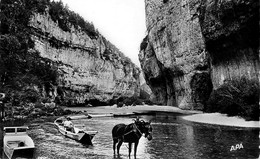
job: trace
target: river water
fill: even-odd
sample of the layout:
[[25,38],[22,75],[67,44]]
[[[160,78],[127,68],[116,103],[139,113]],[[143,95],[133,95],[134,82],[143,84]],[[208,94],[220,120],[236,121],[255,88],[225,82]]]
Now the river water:
[[[233,158],[244,159],[258,158],[259,154],[259,129],[241,128],[204,124],[185,121],[178,115],[163,113],[157,113],[156,115],[150,116],[139,116],[145,120],[152,120],[153,134],[153,140],[149,141],[143,137],[141,138],[138,146],[137,155],[138,159],[212,159],[229,159]],[[97,130],[98,134],[93,138],[93,146],[86,147],[72,140],[61,135],[53,124],[48,122],[42,123],[35,123],[30,126],[29,134],[34,140],[36,145],[35,158],[38,159],[100,159],[128,159],[128,144],[124,143],[121,147],[120,152],[121,156],[113,156],[111,131],[114,125],[121,123],[130,124],[133,120],[134,116],[129,117],[103,117],[88,119],[76,120],[72,121],[76,124],[82,124],[86,126],[87,130]],[[2,158],[6,158],[3,153]]]

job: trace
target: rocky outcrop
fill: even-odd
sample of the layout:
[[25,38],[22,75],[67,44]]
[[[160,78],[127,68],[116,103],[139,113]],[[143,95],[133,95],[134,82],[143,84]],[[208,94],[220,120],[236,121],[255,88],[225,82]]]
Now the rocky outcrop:
[[147,85],[145,80],[144,77],[143,73],[141,72],[139,79],[140,77],[140,98],[143,99],[149,100],[150,104],[152,100],[153,101],[155,97],[150,87]]
[[141,66],[144,71],[146,81],[153,91],[157,98],[157,100],[160,104],[178,106],[185,109],[201,109],[201,99],[195,99],[196,95],[196,89],[193,89],[191,82],[193,78],[203,73],[205,77],[205,81],[199,81],[202,82],[208,82],[210,77],[208,67],[208,60],[202,35],[199,22],[199,10],[200,2],[199,0],[187,1],[169,1],[146,0],[146,23],[148,31],[148,35],[141,44],[141,50],[139,56]]
[[32,38],[35,44],[35,49],[39,52],[41,56],[54,62],[58,65],[58,70],[59,74],[58,79],[58,86],[53,89],[53,91],[48,92],[48,95],[54,98],[58,97],[67,102],[72,104],[75,103],[79,104],[90,103],[94,104],[98,102],[102,103],[107,103],[112,100],[116,99],[120,97],[124,98],[131,97],[135,95],[139,95],[139,69],[126,57],[116,48],[101,35],[97,34],[95,37],[91,37],[83,31],[79,29],[76,29],[71,25],[70,31],[65,31],[60,28],[56,22],[52,21],[51,17],[47,13],[43,14],[35,13],[30,22],[30,26],[33,31]]
[[258,77],[259,75],[259,14],[258,16],[259,3],[253,0],[247,1],[227,1],[207,0],[203,0],[201,4],[201,11],[200,22],[203,34],[205,38],[205,42],[207,50],[210,56],[211,62],[211,67],[212,71],[211,73],[213,86],[215,90],[226,81],[224,80],[240,79],[244,76],[249,80],[254,80],[259,81]]
[[141,45],[139,57],[146,81],[156,96],[156,100],[160,104],[177,106],[184,109],[203,109],[204,106],[212,90],[217,88],[222,85],[225,80],[245,76],[250,79],[257,79],[259,74],[258,33],[258,3],[254,1],[229,1],[207,0],[183,0],[179,1],[169,0],[146,0],[146,24],[148,33]]

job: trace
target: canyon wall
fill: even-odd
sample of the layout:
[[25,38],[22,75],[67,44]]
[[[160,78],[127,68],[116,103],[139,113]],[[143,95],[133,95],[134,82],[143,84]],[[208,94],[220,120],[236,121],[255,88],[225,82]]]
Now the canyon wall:
[[[145,78],[148,84],[151,88],[156,96],[156,101],[164,105],[173,105],[185,109],[201,109],[202,105],[203,99],[197,96],[191,82],[209,82],[210,77],[208,67],[208,59],[199,22],[198,11],[200,4],[200,0],[188,1],[168,1],[146,0],[146,22],[148,34],[141,45],[141,50],[139,56],[141,66],[144,71]],[[202,81],[196,79],[202,75],[204,81]]]
[[235,79],[245,77],[250,80],[255,80],[259,81],[259,21],[259,17],[258,13],[259,3],[255,1],[251,0],[247,1],[228,1],[206,0],[201,1],[201,10],[200,23],[205,40],[206,47],[211,61],[211,69],[212,83],[215,90],[224,83],[228,79]]
[[38,51],[41,57],[48,59],[57,64],[59,74],[58,77],[58,87],[53,87],[52,91],[48,92],[48,96],[54,97],[58,97],[72,104],[85,104],[89,103],[93,104],[97,103],[108,103],[121,97],[124,98],[138,96],[140,88],[139,79],[139,69],[132,63],[130,59],[126,57],[100,34],[91,37],[79,28],[80,29],[75,29],[73,25],[71,25],[70,31],[65,31],[60,28],[57,23],[52,20],[49,14],[43,14],[35,13],[30,22],[30,26],[33,33],[31,36],[35,44],[34,49]]
[[229,1],[207,0],[182,0],[178,1],[170,0],[145,0],[146,14],[147,35],[141,44],[140,49],[139,58],[146,82],[151,88],[155,96],[155,100],[159,104],[177,106],[183,109],[189,109],[202,110],[212,90],[219,87],[228,79],[245,77],[249,79],[258,79],[259,70],[258,37],[258,6],[257,2],[251,1]]

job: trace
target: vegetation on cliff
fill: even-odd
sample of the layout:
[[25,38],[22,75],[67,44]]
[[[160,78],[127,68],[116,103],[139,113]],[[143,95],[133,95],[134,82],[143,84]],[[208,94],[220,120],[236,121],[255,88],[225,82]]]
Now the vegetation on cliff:
[[[38,101],[42,97],[34,86],[38,86],[38,89],[42,89],[42,86],[54,85],[56,84],[57,70],[54,64],[46,59],[40,57],[38,52],[31,49],[34,47],[34,43],[30,37],[30,28],[28,27],[30,18],[34,11],[37,9],[35,3],[32,3],[36,1],[6,0],[2,0],[0,4],[1,15],[0,38],[0,53],[1,59],[0,63],[1,67],[0,72],[0,91],[8,94],[9,101],[15,105],[28,102],[34,102]],[[46,87],[47,89],[50,87]]]
[[251,81],[246,78],[247,77],[242,77],[244,78],[225,81],[225,82],[221,87],[216,90],[212,92],[207,104],[207,106],[205,110],[207,112],[218,112],[226,114],[230,116],[235,116],[237,115],[242,117],[248,120],[259,120],[259,85],[258,81]]
[[67,31],[71,31],[71,25],[75,26],[74,27],[74,28],[79,29],[83,31],[87,34],[92,38],[95,38],[98,34],[93,24],[86,21],[85,21],[83,17],[82,17],[78,14],[68,9],[68,6],[64,6],[64,5],[61,1],[57,2],[53,1],[51,2],[48,0],[39,0],[38,3],[40,3],[45,4],[46,8],[48,5],[49,9],[49,13],[53,21],[58,23],[59,26],[62,30]]

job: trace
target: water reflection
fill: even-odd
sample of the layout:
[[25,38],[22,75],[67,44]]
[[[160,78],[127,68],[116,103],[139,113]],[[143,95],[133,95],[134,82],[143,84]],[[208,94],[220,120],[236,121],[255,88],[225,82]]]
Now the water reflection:
[[[207,158],[231,158],[235,157],[248,158],[258,158],[258,149],[259,141],[258,136],[259,130],[255,129],[245,129],[229,127],[214,126],[198,124],[194,123],[187,123],[179,119],[172,121],[174,124],[161,125],[160,123],[164,123],[165,119],[158,117],[154,119],[156,123],[154,126],[154,136],[158,136],[153,141],[149,143],[150,150],[149,153],[154,153],[162,158],[184,158],[188,159],[190,158],[194,159]],[[233,151],[229,151],[232,145],[240,144],[241,142],[245,148],[239,150]]]
[[[140,116],[145,120],[152,120],[153,134],[153,140],[149,141],[143,137],[140,139],[137,152],[137,158],[142,159],[168,159],[172,158],[183,159],[207,159],[252,158],[257,158],[259,152],[258,145],[259,147],[258,129],[240,128],[218,126],[214,125],[200,124],[184,121],[180,117],[167,114],[158,114],[155,116]],[[51,156],[54,158],[76,158],[83,159],[87,158],[112,159],[128,159],[128,143],[123,143],[120,150],[121,157],[113,156],[112,140],[112,136],[111,132],[113,127],[120,123],[131,124],[133,117],[116,118],[110,117],[104,118],[96,118],[74,121],[75,124],[84,124],[88,130],[98,130],[99,133],[94,138],[92,147],[85,147],[76,142],[61,135],[52,127],[45,128],[45,133],[42,129],[36,128],[32,130],[42,135],[42,137],[37,136],[36,145],[36,158],[43,158],[47,156]],[[242,143],[243,148],[235,151],[230,151],[231,146]],[[133,149],[131,154],[133,159]]]

